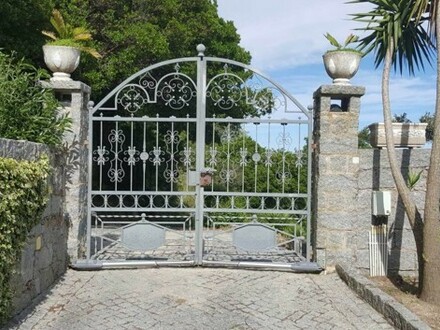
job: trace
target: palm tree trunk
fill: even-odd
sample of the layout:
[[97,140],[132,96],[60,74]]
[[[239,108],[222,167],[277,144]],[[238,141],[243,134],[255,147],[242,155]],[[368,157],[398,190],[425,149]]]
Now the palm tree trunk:
[[424,284],[420,296],[422,300],[435,304],[440,305],[440,286],[438,283],[438,276],[440,273],[440,211],[439,207],[440,201],[440,43],[439,39],[440,33],[440,17],[438,11],[435,11],[435,22],[437,53],[437,79],[436,106],[434,116],[434,133],[430,161],[430,166],[428,171],[426,195],[425,196],[425,207],[424,220],[425,224],[424,233],[424,243],[425,271],[423,281]]
[[419,291],[423,286],[424,273],[423,244],[423,221],[420,213],[410,195],[410,191],[406,184],[398,164],[394,144],[392,126],[392,116],[390,104],[389,89],[389,82],[392,60],[392,55],[394,51],[394,42],[393,37],[391,37],[384,61],[384,66],[382,78],[382,98],[384,121],[386,140],[387,151],[391,172],[399,195],[402,201],[412,229],[415,240],[418,261],[419,269]]

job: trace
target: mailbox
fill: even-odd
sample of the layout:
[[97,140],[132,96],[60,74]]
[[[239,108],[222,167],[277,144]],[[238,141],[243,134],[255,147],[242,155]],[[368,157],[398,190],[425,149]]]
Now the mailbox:
[[372,198],[372,214],[375,216],[389,216],[391,213],[391,191],[373,191]]

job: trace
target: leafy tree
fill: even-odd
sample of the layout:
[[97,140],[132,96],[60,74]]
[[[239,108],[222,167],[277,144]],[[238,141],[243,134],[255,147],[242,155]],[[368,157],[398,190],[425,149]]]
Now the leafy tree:
[[369,140],[370,140],[370,130],[368,127],[364,127],[358,134],[358,148],[363,149],[370,149],[371,147]]
[[111,0],[55,0],[55,6],[61,10],[67,22],[78,22],[78,25],[90,27],[97,47],[104,58],[99,61],[84,57],[81,67],[74,74],[74,78],[84,81],[93,87],[94,99],[99,100],[126,78],[143,68],[166,59],[191,56],[196,54],[195,48],[197,44],[202,43],[207,47],[207,55],[230,58],[245,63],[250,63],[250,54],[238,45],[240,38],[232,22],[225,21],[218,16],[216,3],[209,0],[136,0],[129,1]]
[[[440,41],[438,37],[440,33],[440,15],[437,9],[437,1],[425,0],[355,0],[350,3],[370,3],[375,7],[366,13],[355,14],[354,19],[367,24],[364,30],[371,33],[361,40],[361,45],[365,51],[375,50],[375,60],[376,66],[383,64],[382,85],[382,98],[387,150],[391,170],[398,193],[401,198],[415,238],[419,268],[419,291],[421,299],[436,304],[440,304],[440,287],[437,282],[437,278],[440,271],[440,211],[439,207],[440,193],[440,76],[437,77],[437,96],[434,117],[434,134],[427,180],[424,213],[423,218],[411,196],[398,164],[392,134],[392,119],[389,92],[389,83],[391,68],[394,64],[394,69],[399,69],[401,73],[406,66],[410,74],[414,74],[414,69],[423,69],[424,62],[431,63],[435,48],[437,52],[437,68],[440,73]],[[431,31],[426,30],[424,21],[430,20]]]
[[394,115],[392,121],[396,123],[411,123],[411,120],[407,118],[407,113],[403,112],[405,113],[399,114],[401,115],[395,114]]
[[45,43],[45,39],[41,32],[45,28],[49,27],[49,18],[53,5],[51,0],[2,0],[0,3],[0,12],[2,17],[0,20],[0,45],[6,53],[16,52],[18,58],[25,57],[27,61],[39,66],[43,66],[42,47]]
[[434,132],[434,115],[430,115],[432,114],[429,112],[427,112],[418,120],[422,123],[426,123],[428,124],[426,130],[426,139],[427,141],[431,141],[433,140]]
[[39,79],[48,78],[48,74],[42,69],[37,69],[21,60],[16,60],[12,57],[0,52],[0,137],[19,140],[20,139],[52,145],[59,145],[62,141],[63,132],[70,127],[70,120],[64,115],[58,114],[58,102],[55,98],[52,90],[46,90],[39,83]]

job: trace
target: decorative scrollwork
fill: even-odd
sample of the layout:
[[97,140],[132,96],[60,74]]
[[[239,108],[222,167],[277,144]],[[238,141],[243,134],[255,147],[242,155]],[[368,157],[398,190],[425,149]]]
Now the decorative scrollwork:
[[191,167],[193,159],[192,160],[193,152],[191,147],[184,147],[183,151],[181,153],[183,156],[182,163],[187,167]]
[[152,157],[149,158],[153,165],[157,167],[164,161],[164,158],[160,156],[164,155],[164,153],[161,149],[161,147],[154,147],[152,151],[150,151],[150,153]]
[[150,71],[144,75],[140,77],[139,81],[139,85],[150,90],[154,90],[157,85],[157,80],[152,76]]
[[273,164],[272,156],[274,152],[273,150],[268,148],[268,149],[265,150],[265,161],[264,163],[266,167],[271,167]]
[[108,174],[111,182],[122,182],[125,175],[125,172],[122,167],[122,159],[120,159],[119,155],[123,150],[123,144],[125,140],[125,136],[122,131],[123,130],[112,129],[108,137],[108,139],[111,145],[111,152],[114,156],[110,163],[111,165]]
[[118,93],[117,101],[123,108],[125,110],[131,113],[136,113],[144,104],[148,103],[148,95],[146,91],[141,86],[137,85],[128,85]]
[[300,150],[298,150],[297,153],[297,158],[295,164],[296,167],[298,168],[302,168],[303,166],[302,157],[303,159],[303,152]]
[[247,158],[248,152],[247,148],[244,147],[239,149],[241,150],[239,151],[240,155],[240,165],[241,167],[245,167],[248,163],[248,159]]
[[209,158],[208,162],[211,168],[215,168],[217,164],[217,157],[218,151],[216,147],[210,147],[209,150]]
[[193,81],[186,75],[177,72],[172,75],[168,75],[164,77],[165,79],[160,81],[160,85],[156,93],[165,103],[165,105],[175,110],[179,110],[186,106],[189,106],[189,102],[197,95],[197,91],[193,88],[195,85]]
[[124,151],[124,154],[128,155],[128,157],[125,157],[124,160],[130,166],[134,166],[135,164],[139,159],[139,158],[135,156],[139,155],[139,151],[136,150],[136,147],[128,147],[128,150]]
[[252,100],[251,104],[256,107],[256,108],[265,112],[272,112],[281,109],[285,110],[287,102],[285,95],[280,92],[277,88],[271,87],[266,87],[255,92],[254,98]]
[[283,129],[283,132],[282,132],[278,135],[277,140],[278,145],[281,149],[282,150],[287,150],[292,144],[292,139],[289,133],[286,133]]
[[166,168],[164,172],[164,176],[167,183],[173,182],[177,182],[179,174],[178,167],[178,161],[175,156],[178,155],[179,151],[180,137],[177,131],[172,129],[168,130],[164,137],[164,140],[166,144],[167,152],[169,158],[166,162]]
[[93,151],[93,154],[98,155],[97,157],[93,157],[93,161],[98,162],[96,163],[100,166],[106,165],[105,164],[109,159],[110,158],[105,156],[109,154],[109,152],[105,146],[97,146],[97,149]]
[[220,172],[220,178],[221,178],[223,182],[227,183],[231,183],[236,177],[236,173],[233,169],[229,169],[223,168]]
[[223,73],[225,74],[218,75],[211,80],[208,85],[209,86],[206,95],[211,98],[215,105],[224,110],[229,110],[237,104],[242,98],[246,93],[244,87],[244,82],[237,76],[233,74],[227,73]]

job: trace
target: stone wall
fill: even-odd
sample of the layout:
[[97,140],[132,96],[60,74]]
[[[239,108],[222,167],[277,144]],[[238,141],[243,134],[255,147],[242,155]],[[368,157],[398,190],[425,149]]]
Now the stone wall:
[[[372,224],[387,223],[388,227],[390,248],[387,272],[408,275],[417,273],[417,262],[414,238],[401,201],[398,196],[390,170],[386,150],[374,149],[358,150],[358,118],[361,105],[360,101],[365,89],[359,86],[343,85],[323,85],[314,94],[314,117],[312,171],[312,199],[313,239],[315,259],[330,272],[339,261],[365,269],[369,269],[369,234]],[[402,172],[406,180],[410,170],[419,172],[428,166],[430,149],[396,149]],[[372,215],[371,201],[374,190],[384,190],[391,191],[392,199],[391,215],[378,218]],[[412,193],[421,212],[423,213],[426,170]]]
[[67,248],[68,224],[64,217],[64,189],[65,183],[63,162],[61,157],[54,154],[47,146],[31,142],[0,139],[0,157],[22,160],[35,160],[44,154],[49,155],[53,169],[50,181],[51,196],[40,223],[33,228],[29,236],[11,284],[15,292],[13,303],[14,313],[18,312],[27,306],[31,300],[51,286],[66,270],[68,263]]
[[[362,234],[356,243],[353,250],[356,254],[357,265],[361,268],[369,269],[368,234],[371,224],[377,220],[371,213],[371,196],[373,190],[386,190],[392,192],[392,214],[384,219],[388,225],[390,250],[388,272],[398,272],[403,275],[411,275],[417,272],[417,260],[414,239],[409,223],[404,211],[403,205],[397,193],[391,173],[386,150],[372,149],[359,150],[360,161],[358,191],[358,210],[356,216],[362,223]],[[429,165],[430,149],[397,149],[398,161],[401,166],[401,170],[406,180],[409,170],[416,172],[423,171],[422,177],[411,192],[421,212],[423,212],[426,180],[426,169]]]

